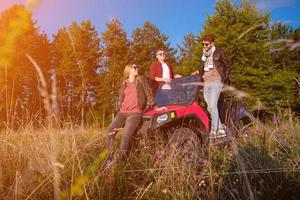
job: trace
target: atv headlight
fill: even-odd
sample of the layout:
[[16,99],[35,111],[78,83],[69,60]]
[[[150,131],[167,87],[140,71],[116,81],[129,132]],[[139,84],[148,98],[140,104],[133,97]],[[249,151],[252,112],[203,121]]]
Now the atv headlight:
[[165,113],[158,116],[157,115],[156,121],[158,124],[170,121],[175,118],[176,118],[176,114],[175,111],[170,111],[172,112]]
[[161,123],[167,121],[168,121],[169,117],[167,113],[162,115],[161,115],[157,117],[156,121],[157,123]]

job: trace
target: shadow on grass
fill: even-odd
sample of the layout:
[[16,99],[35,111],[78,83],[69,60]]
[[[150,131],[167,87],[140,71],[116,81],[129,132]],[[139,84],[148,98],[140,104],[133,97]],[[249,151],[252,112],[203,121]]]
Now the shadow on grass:
[[247,143],[246,145],[236,148],[233,159],[229,166],[229,173],[225,177],[219,193],[219,199],[260,199],[267,200],[274,199],[278,200],[283,199],[289,199],[293,200],[300,199],[300,184],[299,180],[297,182],[297,176],[299,178],[299,174],[290,173],[289,169],[284,169],[276,157],[272,157],[265,144],[262,144],[258,147],[251,143]]

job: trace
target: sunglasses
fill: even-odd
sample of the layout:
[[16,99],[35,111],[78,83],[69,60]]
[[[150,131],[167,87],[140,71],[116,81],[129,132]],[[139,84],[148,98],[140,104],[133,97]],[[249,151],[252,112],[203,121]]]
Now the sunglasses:
[[159,53],[156,55],[160,56],[164,56],[166,54],[164,53]]
[[130,68],[134,68],[132,69],[137,70],[139,68],[135,65],[134,65]]
[[211,44],[209,43],[202,43],[203,46],[209,46]]

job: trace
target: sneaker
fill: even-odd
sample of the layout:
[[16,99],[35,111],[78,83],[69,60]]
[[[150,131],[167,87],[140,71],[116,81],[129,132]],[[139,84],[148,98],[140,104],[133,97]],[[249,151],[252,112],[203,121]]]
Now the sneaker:
[[217,138],[217,133],[215,131],[211,131],[209,135],[209,137],[210,139],[215,138]]
[[224,129],[219,129],[217,132],[213,131],[211,132],[209,138],[211,139],[215,138],[219,138],[226,137],[226,133]]
[[219,129],[217,132],[217,136],[220,137],[225,137],[226,135],[226,131],[223,129]]

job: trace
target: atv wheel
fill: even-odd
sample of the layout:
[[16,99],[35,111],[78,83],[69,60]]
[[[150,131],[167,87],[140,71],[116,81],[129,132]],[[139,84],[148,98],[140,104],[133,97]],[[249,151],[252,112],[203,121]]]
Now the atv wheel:
[[200,158],[201,142],[200,137],[199,139],[197,135],[195,132],[188,128],[179,128],[181,129],[176,129],[169,140],[168,144],[170,156],[177,160],[187,164],[195,164],[201,162]]

